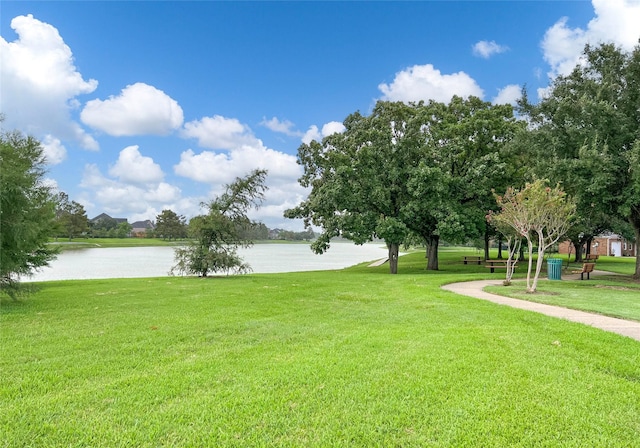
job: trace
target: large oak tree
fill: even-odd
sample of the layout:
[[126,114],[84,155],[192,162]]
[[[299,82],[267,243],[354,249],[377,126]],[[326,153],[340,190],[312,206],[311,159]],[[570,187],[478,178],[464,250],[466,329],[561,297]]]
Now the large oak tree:
[[462,242],[484,230],[486,210],[493,204],[490,188],[497,187],[506,166],[501,161],[500,150],[515,126],[511,106],[493,106],[476,98],[463,99],[455,97],[449,105],[434,102],[422,103],[378,102],[370,115],[364,116],[357,112],[346,118],[344,132],[327,137],[321,142],[314,141],[299,148],[298,159],[305,171],[299,183],[312,189],[308,198],[297,207],[287,211],[286,216],[292,218],[304,218],[306,226],[320,226],[324,231],[312,245],[314,251],[321,253],[328,248],[332,237],[343,236],[361,244],[376,237],[383,238],[389,249],[390,273],[397,273],[398,247],[412,235],[417,235],[427,244],[429,256],[428,269],[437,269],[437,248],[440,237]]
[[292,218],[303,218],[307,227],[313,225],[321,228],[322,232],[312,244],[312,249],[317,253],[322,253],[329,248],[331,238],[341,236],[362,244],[376,237],[383,239],[388,245],[390,272],[396,274],[399,248],[409,234],[409,230],[404,221],[403,209],[410,200],[408,182],[420,162],[422,147],[418,140],[419,130],[413,106],[398,102],[381,102],[377,103],[370,115],[364,116],[357,112],[352,114],[344,121],[345,131],[328,136],[321,142],[313,141],[309,144],[303,144],[298,151],[298,160],[305,170],[300,180],[302,186],[312,188],[308,198],[295,208],[286,211],[285,216]]
[[[531,132],[527,138],[534,155],[540,174],[554,181],[562,181],[564,189],[578,200],[578,223],[584,223],[583,236],[595,233],[603,227],[613,227],[612,223],[620,219],[627,221],[634,230],[636,243],[640,243],[640,46],[636,46],[631,52],[625,52],[611,44],[603,44],[596,47],[587,46],[581,61],[569,75],[555,79],[547,96],[536,105],[531,105],[524,99],[521,109],[531,124]],[[640,253],[637,253],[634,278],[640,279]]]

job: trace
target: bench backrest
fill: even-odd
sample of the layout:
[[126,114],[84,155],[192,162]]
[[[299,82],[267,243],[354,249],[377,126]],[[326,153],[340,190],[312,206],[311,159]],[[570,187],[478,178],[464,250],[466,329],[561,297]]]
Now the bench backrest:
[[583,266],[583,272],[592,272],[594,269],[595,263],[584,263]]

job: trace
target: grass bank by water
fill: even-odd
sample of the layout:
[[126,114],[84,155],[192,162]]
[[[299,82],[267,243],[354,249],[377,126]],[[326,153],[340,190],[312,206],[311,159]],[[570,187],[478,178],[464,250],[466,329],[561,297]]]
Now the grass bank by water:
[[[50,244],[60,247],[61,250],[71,250],[89,248],[107,248],[130,247],[147,247],[170,246],[178,246],[186,243],[186,240],[167,240],[159,238],[75,238],[71,240],[63,238],[51,239]],[[304,244],[309,245],[308,241],[261,240],[260,240],[254,244]]]
[[169,246],[175,246],[183,243],[183,241],[177,240],[166,240],[158,238],[75,238],[71,240],[61,238],[50,241],[50,244],[58,246],[63,250],[67,250],[89,248],[103,248],[126,247],[146,247]]
[[424,254],[416,253],[401,258],[399,276],[388,275],[388,265],[370,269],[363,265],[345,270],[200,279],[169,278],[51,282],[41,285],[40,292],[21,302],[2,301],[0,309],[1,382],[0,387],[0,445],[5,446],[141,446],[418,446],[636,446],[640,437],[640,348],[638,342],[586,326],[459,296],[439,289],[442,283],[488,277],[485,266],[462,265],[458,252],[442,251],[441,272],[424,272]]

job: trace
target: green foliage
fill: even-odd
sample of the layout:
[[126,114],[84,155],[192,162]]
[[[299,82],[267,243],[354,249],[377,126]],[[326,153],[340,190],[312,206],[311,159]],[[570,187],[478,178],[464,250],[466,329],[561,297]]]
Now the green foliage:
[[357,112],[345,119],[345,132],[326,137],[321,143],[314,141],[299,148],[298,158],[305,171],[299,183],[312,189],[307,199],[297,207],[286,212],[285,217],[305,219],[305,225],[321,227],[323,232],[311,247],[319,254],[328,248],[332,237],[343,236],[359,244],[377,237],[384,239],[390,249],[390,269],[393,273],[397,246],[417,235],[434,250],[435,264],[430,261],[429,268],[437,270],[437,247],[440,236],[453,242],[466,240],[483,233],[485,224],[484,217],[491,204],[491,188],[502,184],[506,171],[501,152],[517,127],[510,106],[493,106],[476,98],[462,99],[455,96],[449,105],[432,102],[409,104],[379,101],[370,115],[366,117]]
[[175,249],[175,256],[176,264],[172,269],[172,273],[189,274],[196,274],[205,278],[209,273],[225,272],[246,273],[251,269],[237,254],[237,249],[241,247],[250,247],[253,243],[242,230],[252,226],[257,225],[247,215],[250,209],[259,207],[264,197],[266,170],[255,170],[243,178],[238,178],[232,183],[226,186],[226,191],[208,203],[202,205],[208,208],[209,213],[192,218],[189,224],[189,231],[191,239],[187,246]]
[[313,188],[308,197],[299,207],[286,211],[285,216],[292,218],[303,218],[307,227],[314,226],[321,227],[323,231],[311,246],[317,254],[329,249],[331,237],[341,236],[362,244],[378,236],[384,239],[390,249],[390,269],[392,273],[397,269],[397,249],[407,236],[407,230],[395,225],[394,232],[377,233],[386,229],[385,220],[399,220],[402,208],[409,200],[409,193],[406,186],[410,171],[416,167],[419,161],[420,146],[415,140],[417,130],[408,130],[416,123],[411,121],[412,107],[404,104],[379,101],[376,105],[371,115],[366,117],[357,112],[348,116],[344,123],[346,129],[344,133],[328,136],[320,143],[315,141],[301,146],[298,151],[299,162],[304,168],[304,173],[300,180],[301,185]]
[[40,143],[32,137],[25,136],[18,132],[1,132],[0,137],[0,290],[14,294],[17,286],[18,276],[31,274],[35,269],[47,265],[55,256],[56,251],[46,245],[54,220],[55,203],[50,187],[44,183],[45,161]]
[[[523,136],[530,151],[533,169],[538,175],[550,178],[552,182],[562,182],[566,191],[577,199],[579,218],[575,221],[579,227],[572,233],[591,236],[605,229],[612,230],[612,220],[621,219],[630,223],[634,230],[636,241],[640,241],[640,107],[640,45],[627,54],[612,44],[602,44],[596,47],[586,46],[583,59],[570,75],[558,77],[553,83],[549,95],[537,105],[530,105],[525,97],[521,109],[532,125],[529,133]],[[636,260],[636,278],[640,278],[640,252]]]
[[94,222],[90,222],[90,233],[92,237],[99,238],[116,238],[116,234],[118,225],[118,221],[114,218],[108,217],[102,217]]
[[161,238],[170,240],[175,239],[187,237],[187,227],[186,218],[182,215],[178,215],[173,210],[166,209],[156,216],[155,233],[156,236]]
[[[310,241],[315,238],[315,234],[311,228],[307,229],[307,230],[299,232],[283,230],[276,229],[276,233],[271,239],[277,240],[288,241]],[[267,237],[269,232],[267,228]]]
[[131,224],[127,222],[122,222],[117,225],[117,226],[115,230],[115,237],[118,238],[125,238],[130,235],[132,228]]
[[248,225],[243,225],[238,229],[239,233],[243,239],[248,240],[254,241],[259,240],[265,240],[269,239],[269,229],[264,223],[260,222],[256,222]]
[[[536,292],[537,283],[542,267],[545,251],[559,240],[569,230],[571,220],[575,212],[575,202],[567,197],[566,193],[558,185],[554,188],[548,187],[546,181],[538,180],[527,184],[520,190],[510,187],[504,195],[495,195],[496,201],[500,209],[498,213],[490,213],[487,218],[500,229],[512,228],[512,231],[505,232],[508,237],[513,233],[527,240],[529,252],[527,278],[527,291]],[[537,259],[535,273],[531,281],[532,266],[534,246],[537,246]]]
[[56,197],[57,206],[56,207],[56,219],[55,236],[63,236],[67,237],[71,240],[86,233],[89,229],[89,221],[84,207],[76,201],[69,202],[69,198],[66,193],[60,192]]

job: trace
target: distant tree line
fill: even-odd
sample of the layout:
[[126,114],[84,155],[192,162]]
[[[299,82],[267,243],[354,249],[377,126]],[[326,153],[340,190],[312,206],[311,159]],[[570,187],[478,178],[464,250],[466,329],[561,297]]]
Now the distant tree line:
[[[56,238],[72,239],[81,237],[96,238],[125,238],[131,236],[132,225],[122,219],[113,218],[105,215],[93,220],[88,219],[85,209],[80,203],[70,200],[67,194],[62,191],[52,197],[55,207],[55,216],[50,236]],[[187,222],[186,218],[169,209],[165,209],[155,217],[155,222],[152,228],[145,229],[144,238],[159,238],[171,241],[189,238],[191,221]],[[238,232],[243,238],[254,241],[267,240],[300,241],[309,241],[315,238],[315,233],[310,229],[298,232],[280,229],[269,229],[263,222],[253,222],[249,225],[245,224],[238,227]]]

